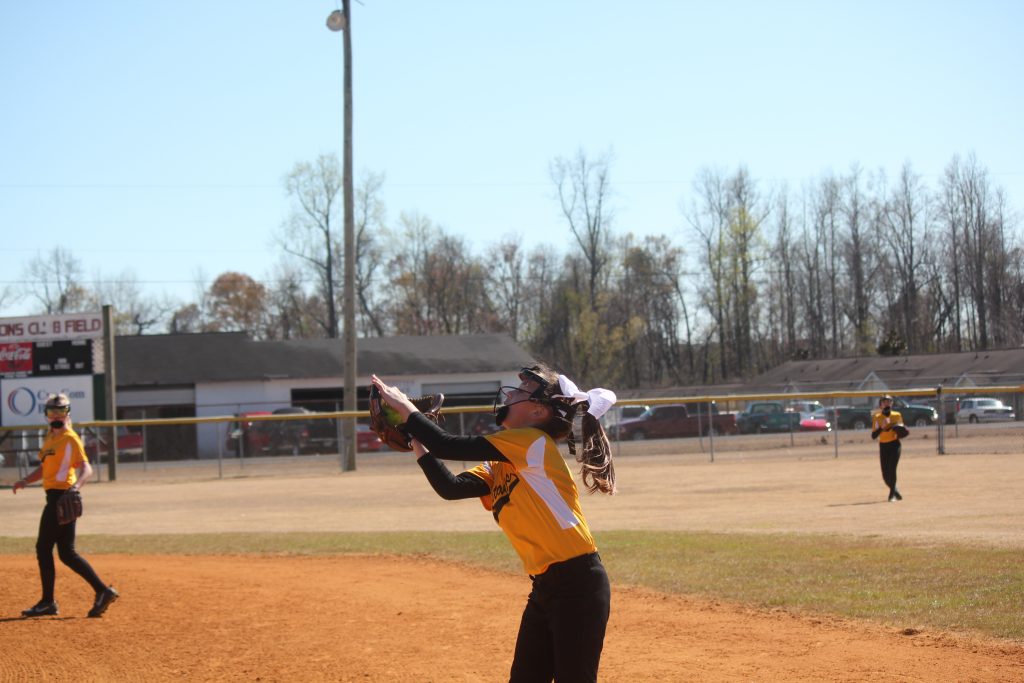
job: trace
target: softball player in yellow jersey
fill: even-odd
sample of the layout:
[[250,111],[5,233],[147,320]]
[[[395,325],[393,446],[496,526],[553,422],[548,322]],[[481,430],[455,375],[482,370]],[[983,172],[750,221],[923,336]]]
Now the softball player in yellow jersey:
[[872,438],[879,440],[880,463],[884,483],[889,489],[888,502],[897,502],[902,500],[902,495],[897,487],[897,470],[901,454],[900,428],[903,427],[903,418],[899,412],[892,409],[893,397],[887,394],[879,398],[879,409],[872,414]]
[[92,471],[80,437],[72,428],[70,416],[70,401],[65,394],[50,395],[45,405],[46,416],[50,429],[39,453],[40,465],[24,479],[14,483],[13,493],[41,479],[46,496],[46,503],[41,516],[36,549],[42,587],[42,598],[36,605],[23,611],[22,616],[29,617],[59,615],[59,607],[54,598],[55,580],[55,568],[53,550],[56,545],[61,561],[88,582],[95,592],[95,601],[87,616],[100,617],[119,595],[115,589],[104,584],[90,565],[75,549],[76,521],[62,525],[58,523],[56,509],[58,500],[70,489],[79,489],[90,478]]
[[[521,620],[510,677],[512,683],[596,681],[610,607],[610,584],[580,506],[578,489],[558,447],[558,440],[569,439],[570,450],[581,464],[582,481],[588,490],[614,494],[614,472],[609,444],[598,419],[615,401],[615,394],[602,388],[581,393],[569,379],[540,364],[521,370],[519,387],[501,387],[495,401],[496,421],[504,430],[488,436],[456,436],[448,433],[418,412],[402,392],[372,377],[384,400],[403,416],[420,465],[433,488],[443,498],[450,500],[479,497],[511,542],[533,584]],[[481,464],[455,476],[441,460],[483,460]]]

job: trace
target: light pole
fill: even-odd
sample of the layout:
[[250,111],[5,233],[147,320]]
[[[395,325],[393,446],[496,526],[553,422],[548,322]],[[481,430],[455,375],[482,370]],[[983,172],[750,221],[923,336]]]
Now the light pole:
[[[351,20],[349,0],[342,0],[342,9],[333,11],[328,17],[327,25],[330,30],[343,32],[343,87],[344,95],[343,118],[343,193],[344,215],[344,296],[343,314],[344,322],[344,411],[353,412],[357,411],[356,378],[355,296],[355,260],[352,125]],[[343,446],[340,450],[342,471],[355,471],[356,444],[354,418],[344,419],[342,434]]]

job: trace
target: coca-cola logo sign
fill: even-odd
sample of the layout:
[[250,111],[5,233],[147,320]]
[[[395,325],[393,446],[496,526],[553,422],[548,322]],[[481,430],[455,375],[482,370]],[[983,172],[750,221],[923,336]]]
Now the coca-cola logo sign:
[[31,373],[33,369],[33,343],[1,343],[0,348],[0,374],[9,375],[26,375]]

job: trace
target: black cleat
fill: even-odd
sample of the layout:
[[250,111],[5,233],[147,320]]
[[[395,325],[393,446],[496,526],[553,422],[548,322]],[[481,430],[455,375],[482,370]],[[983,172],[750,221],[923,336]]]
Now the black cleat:
[[119,593],[112,587],[108,586],[105,590],[97,594],[94,604],[88,613],[88,618],[97,618],[103,615],[111,603],[118,599]]
[[32,617],[58,615],[59,613],[58,604],[54,601],[41,601],[32,607],[22,611],[22,617]]
[[903,498],[899,491],[898,490],[894,488],[892,494],[895,498],[896,501],[901,501]]
[[897,495],[894,490],[891,490],[888,498],[888,502],[895,502],[898,500]]

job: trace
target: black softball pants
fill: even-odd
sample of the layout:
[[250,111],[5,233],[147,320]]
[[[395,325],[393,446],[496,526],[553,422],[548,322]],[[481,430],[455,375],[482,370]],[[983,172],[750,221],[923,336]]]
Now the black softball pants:
[[901,442],[898,440],[879,444],[881,470],[884,483],[892,490],[896,489],[897,477],[897,469],[901,453]]
[[544,574],[532,576],[533,584],[521,621],[509,683],[571,683],[596,681],[607,623],[610,612],[610,582],[597,552],[552,565]]
[[56,503],[63,494],[63,490],[51,489],[46,491],[47,501],[42,513],[36,547],[37,558],[42,586],[42,601],[50,601],[54,600],[55,576],[55,565],[52,550],[56,544],[60,560],[89,583],[98,594],[107,588],[91,566],[75,549],[76,521],[62,526],[57,521]]

